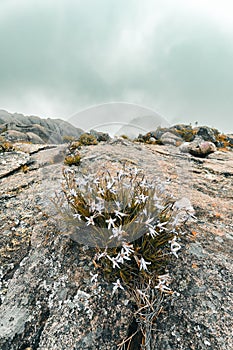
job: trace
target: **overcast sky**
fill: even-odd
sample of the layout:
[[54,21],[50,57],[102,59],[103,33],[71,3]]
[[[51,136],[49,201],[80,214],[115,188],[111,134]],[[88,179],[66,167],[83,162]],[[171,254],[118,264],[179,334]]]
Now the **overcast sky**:
[[139,104],[151,108],[163,116],[171,123],[179,122],[207,124],[229,132],[233,132],[233,0],[213,0],[101,0],[1,0],[0,5],[0,109],[45,117],[56,117],[68,119],[77,112],[93,105],[113,101],[122,101]]

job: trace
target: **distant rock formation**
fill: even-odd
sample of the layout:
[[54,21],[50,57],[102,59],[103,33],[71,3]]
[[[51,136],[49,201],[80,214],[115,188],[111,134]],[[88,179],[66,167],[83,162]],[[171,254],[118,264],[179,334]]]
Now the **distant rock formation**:
[[157,114],[152,114],[154,115],[147,115],[135,118],[134,118],[127,124],[122,126],[115,134],[117,136],[125,135],[129,137],[129,138],[133,138],[137,137],[139,133],[146,132],[156,129],[154,128],[170,126],[168,124],[162,117]]
[[45,119],[35,116],[26,116],[17,113],[11,114],[5,111],[0,110],[0,135],[4,137],[7,141],[20,141],[29,142],[37,144],[42,144],[46,143],[53,144],[59,144],[64,142],[64,138],[71,137],[77,138],[83,133],[82,129],[75,127],[66,121],[59,119],[51,119],[49,118]]
[[131,138],[135,137],[140,133],[144,133],[153,129],[159,126],[168,126],[169,123],[157,113],[151,109],[146,107],[131,103],[121,102],[110,102],[90,107],[73,115],[69,121],[74,125],[82,128],[87,131],[91,129],[108,133],[112,136],[115,135],[119,136],[123,134]]

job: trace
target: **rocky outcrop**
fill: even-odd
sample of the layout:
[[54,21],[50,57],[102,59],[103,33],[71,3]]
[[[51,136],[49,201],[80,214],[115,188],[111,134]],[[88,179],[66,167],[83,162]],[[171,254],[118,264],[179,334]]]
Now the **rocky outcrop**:
[[69,137],[78,138],[83,132],[83,130],[75,127],[69,123],[63,120],[57,119],[49,119],[51,118],[44,119],[34,116],[25,116],[17,113],[11,114],[5,111],[0,111],[0,135],[4,137],[7,141],[22,141],[43,144],[47,143],[51,143],[56,144],[63,143],[65,138]]
[[[91,280],[93,269],[92,259],[95,251],[85,246],[81,246],[70,239],[68,228],[60,218],[51,200],[61,187],[63,161],[66,153],[66,146],[37,145],[18,143],[13,151],[0,153],[0,201],[1,209],[0,252],[0,295],[1,299],[0,312],[0,349],[5,350],[27,349],[48,350],[78,349],[87,350],[116,350],[124,338],[133,334],[137,326],[133,317],[135,311],[133,301],[123,290],[112,295],[112,286],[103,279],[94,284]],[[167,269],[172,279],[171,287],[174,293],[164,296],[159,315],[155,323],[153,334],[153,349],[161,350],[180,349],[207,350],[231,350],[233,346],[232,339],[232,283],[233,195],[232,179],[233,173],[233,150],[218,150],[204,158],[197,158],[188,153],[182,153],[179,148],[171,144],[162,145],[139,143],[121,139],[114,139],[104,143],[82,147],[79,151],[81,155],[80,172],[90,167],[94,172],[105,167],[109,171],[123,165],[142,168],[149,179],[164,186],[167,192],[178,198],[188,198],[195,210],[193,221],[185,223],[185,232],[181,241],[182,248],[178,258],[171,256]],[[139,342],[134,337],[128,349],[141,349]]]
[[205,157],[211,153],[216,151],[217,148],[225,150],[233,148],[233,140],[232,135],[228,135],[222,134],[216,129],[205,126],[196,127],[194,128],[190,125],[178,124],[168,128],[164,128],[158,127],[155,131],[151,131],[144,135],[140,134],[136,140],[140,142],[144,142],[150,144],[162,144],[164,145],[169,144],[177,146],[180,146],[180,150],[183,152],[188,152],[193,155],[197,157]]

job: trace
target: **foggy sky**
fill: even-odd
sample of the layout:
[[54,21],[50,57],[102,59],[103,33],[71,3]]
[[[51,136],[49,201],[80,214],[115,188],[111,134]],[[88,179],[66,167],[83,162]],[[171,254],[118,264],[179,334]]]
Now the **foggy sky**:
[[174,1],[138,0],[49,0],[1,0],[0,5],[0,109],[5,109],[11,112],[19,112],[47,117],[70,119],[77,112],[93,105],[107,102],[120,101],[139,104],[153,109],[172,123],[179,122],[207,124],[229,132],[233,132],[233,26],[231,17],[233,8],[230,1],[199,0],[193,1],[178,0]]

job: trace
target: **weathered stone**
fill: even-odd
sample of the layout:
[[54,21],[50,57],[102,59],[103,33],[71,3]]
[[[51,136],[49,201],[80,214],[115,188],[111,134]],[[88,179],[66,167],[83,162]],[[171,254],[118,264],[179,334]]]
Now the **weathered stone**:
[[[32,116],[25,116],[21,114],[16,113],[12,114],[4,111],[0,111],[0,129],[3,133],[7,140],[22,141],[50,143],[63,143],[63,137],[73,137],[78,138],[84,131],[75,127],[69,123],[65,121],[58,119],[43,119],[38,117]],[[37,137],[33,135],[34,133]]]
[[217,129],[214,129],[206,126],[202,126],[201,128],[200,126],[197,132],[197,136],[201,137],[203,140],[211,142],[215,144],[217,142],[216,138],[219,133]]
[[108,133],[100,132],[92,129],[91,131],[90,129],[90,134],[94,136],[97,140],[98,142],[102,141],[106,142],[110,140],[110,137]]
[[44,144],[44,142],[42,138],[33,132],[27,132],[26,134],[28,138],[28,141],[34,144]]
[[206,141],[204,142],[197,142],[193,141],[195,142],[190,143],[189,149],[189,153],[197,157],[205,157],[210,154],[216,151],[216,147],[214,144],[214,143]]
[[164,133],[161,137],[160,140],[162,143],[163,144],[168,144],[176,146],[178,146],[183,142],[182,138],[181,138],[170,132],[168,132]]
[[[92,259],[95,252],[70,240],[68,231],[51,200],[55,193],[61,191],[62,169],[65,150],[65,144],[42,150],[43,145],[21,144],[23,152],[1,154],[1,195],[0,266],[0,349],[5,350],[31,349],[46,350],[80,349],[87,350],[117,350],[117,346],[129,333],[129,329],[132,325],[133,313],[132,301],[124,291],[112,295],[112,286],[101,278],[96,285],[91,284]],[[166,191],[179,200],[176,204],[185,209],[191,205],[195,211],[192,222],[186,222],[185,233],[181,241],[182,248],[178,259],[172,256],[167,267],[173,281],[171,285],[174,293],[163,298],[162,311],[155,322],[151,349],[160,350],[176,349],[229,350],[233,349],[232,338],[232,300],[230,292],[232,287],[232,240],[233,236],[232,215],[233,202],[232,176],[233,152],[215,152],[207,158],[199,159],[180,153],[178,148],[167,145],[162,146],[143,144],[139,146],[127,140],[116,139],[109,143],[83,147],[80,152],[84,160],[80,170],[89,168],[102,171],[104,165],[109,171],[125,164],[142,168],[148,179],[165,186]],[[15,167],[15,163],[22,164],[34,160],[26,173]],[[13,171],[9,173],[5,168],[6,163]],[[134,343],[133,348],[139,350],[139,344]]]

